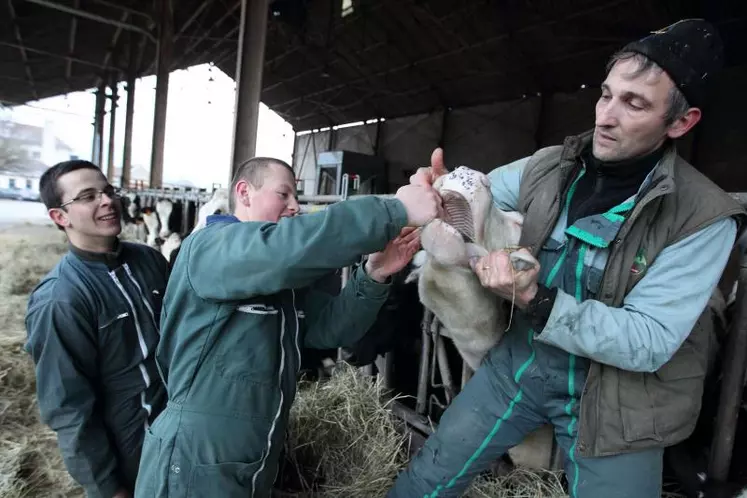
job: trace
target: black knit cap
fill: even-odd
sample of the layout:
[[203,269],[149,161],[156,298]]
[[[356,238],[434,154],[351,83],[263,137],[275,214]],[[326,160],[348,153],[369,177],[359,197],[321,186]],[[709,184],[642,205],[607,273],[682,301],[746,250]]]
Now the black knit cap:
[[698,107],[704,103],[707,87],[713,75],[723,67],[723,46],[719,34],[711,24],[701,19],[682,20],[625,46],[623,52],[638,52],[652,60],[665,70],[676,85],[680,89],[691,106]]

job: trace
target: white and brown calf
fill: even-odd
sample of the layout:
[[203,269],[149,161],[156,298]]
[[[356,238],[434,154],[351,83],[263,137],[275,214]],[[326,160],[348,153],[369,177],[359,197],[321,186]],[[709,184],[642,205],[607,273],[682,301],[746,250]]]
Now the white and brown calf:
[[[518,246],[524,217],[518,212],[505,212],[494,206],[488,177],[480,172],[461,166],[452,172],[437,179],[433,186],[442,196],[445,212],[443,219],[436,219],[423,228],[421,238],[422,250],[413,261],[418,268],[407,278],[409,282],[417,279],[420,302],[434,314],[444,327],[443,335],[450,338],[463,359],[472,370],[476,370],[489,350],[497,345],[507,329],[509,317],[506,307],[494,293],[482,286],[469,264],[470,258]],[[548,425],[528,435],[524,442],[509,450],[509,455],[515,464],[535,468],[549,468],[552,448],[553,428]],[[510,252],[509,257],[517,272],[539,264],[533,257],[520,253]]]

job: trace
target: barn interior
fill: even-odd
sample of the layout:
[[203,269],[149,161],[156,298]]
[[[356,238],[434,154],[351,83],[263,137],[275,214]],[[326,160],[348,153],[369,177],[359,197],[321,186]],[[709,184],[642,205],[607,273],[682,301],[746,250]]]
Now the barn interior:
[[[726,191],[740,196],[747,191],[747,150],[743,147],[747,129],[747,3],[742,0],[501,0],[79,0],[8,0],[0,2],[0,103],[12,106],[76,91],[98,88],[96,109],[90,109],[94,132],[91,157],[112,177],[115,167],[122,169],[121,185],[129,186],[132,121],[137,77],[157,75],[149,192],[156,199],[162,180],[169,72],[209,62],[236,79],[237,89],[232,167],[254,155],[259,101],[291,123],[296,134],[293,160],[302,200],[324,202],[362,193],[391,193],[406,182],[416,167],[427,165],[433,148],[443,147],[448,168],[463,164],[485,172],[593,127],[594,107],[609,56],[627,42],[685,18],[706,18],[718,28],[725,46],[725,68],[715,80],[702,122],[678,144],[681,155]],[[719,416],[723,423],[714,438],[709,476],[725,480],[732,465],[732,448],[745,368],[745,325],[740,307],[730,339],[734,354],[726,358]],[[104,129],[105,99],[117,100],[110,117],[126,121],[123,165],[101,164],[108,131]],[[432,370],[407,372],[401,388],[416,396],[419,378],[429,377],[442,404],[453,394],[436,381]],[[404,355],[408,359],[434,355],[438,344],[418,327]],[[422,397],[402,412],[415,426],[426,424],[421,417],[438,403]],[[116,83],[127,81],[127,96],[116,95]],[[381,366],[396,373],[398,363]],[[451,365],[458,374],[459,363],[452,358]]]

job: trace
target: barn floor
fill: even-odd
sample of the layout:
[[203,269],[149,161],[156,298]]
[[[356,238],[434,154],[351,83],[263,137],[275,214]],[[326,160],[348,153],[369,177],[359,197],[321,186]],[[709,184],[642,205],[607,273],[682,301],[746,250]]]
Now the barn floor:
[[[363,380],[355,369],[343,369],[327,384],[307,383],[302,385],[292,412],[291,431],[286,444],[290,457],[285,457],[280,489],[275,492],[276,497],[372,498],[383,496],[399,470],[406,464],[408,437],[382,401],[380,386]],[[0,226],[0,384],[0,496],[7,498],[31,497],[80,498],[84,495],[67,474],[57,449],[55,435],[39,422],[32,363],[22,348],[25,333],[23,321],[28,294],[40,277],[46,273],[66,250],[65,236],[48,224],[31,221],[22,221],[13,225]],[[539,476],[529,471],[516,470],[505,477],[479,479],[465,496],[471,498],[557,498],[565,496],[559,476],[554,474]],[[348,462],[346,472],[335,471],[341,461]],[[666,493],[662,495],[673,498],[681,495]]]

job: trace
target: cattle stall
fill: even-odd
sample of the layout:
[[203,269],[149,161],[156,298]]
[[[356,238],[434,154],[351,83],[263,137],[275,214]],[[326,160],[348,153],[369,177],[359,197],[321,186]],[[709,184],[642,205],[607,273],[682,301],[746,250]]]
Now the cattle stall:
[[[392,412],[405,422],[413,442],[412,451],[416,451],[436,426],[443,412],[469,379],[472,372],[462,360],[451,341],[441,335],[441,325],[431,312],[419,303],[416,283],[404,284],[404,278],[409,271],[409,266],[393,278],[392,293],[371,330],[354,347],[335,350],[305,350],[302,369],[305,374],[318,378],[330,374],[321,367],[322,360],[345,361],[358,367],[366,374],[380,377],[385,387],[406,398],[392,403]],[[695,482],[682,484],[685,488],[700,489],[708,481],[722,483],[738,477],[744,486],[747,475],[739,468],[746,449],[743,443],[747,436],[744,391],[747,362],[747,260],[742,249],[745,238],[735,246],[718,288],[724,302],[711,303],[720,318],[720,354],[705,390],[701,415],[696,431],[689,440],[669,450],[668,461],[678,469],[676,477],[681,482],[693,478]],[[193,209],[183,209],[181,236],[187,236],[196,224],[197,215],[218,189],[214,186],[213,190],[125,189],[123,194],[138,197],[142,207],[152,207],[162,200],[193,204]],[[315,195],[298,195],[302,213],[313,213],[337,202],[371,195],[390,198],[393,194],[358,194],[347,174],[343,174],[337,194]],[[315,285],[334,295],[345,285],[350,271],[349,266],[332,273]],[[553,442],[549,466],[551,470],[563,469],[563,456]],[[747,192],[737,192],[730,194],[743,204],[747,206]]]

